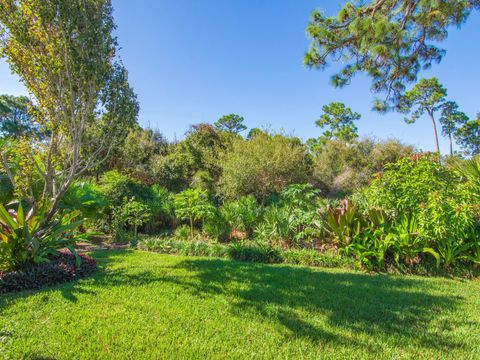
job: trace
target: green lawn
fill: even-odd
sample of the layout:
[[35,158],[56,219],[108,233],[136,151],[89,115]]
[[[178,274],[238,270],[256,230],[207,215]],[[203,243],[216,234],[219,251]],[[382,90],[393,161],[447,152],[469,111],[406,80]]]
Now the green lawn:
[[92,278],[39,291],[0,297],[0,358],[69,359],[124,358],[128,359],[187,358],[335,358],[480,358],[480,282],[451,280],[440,278],[401,277],[299,267],[252,264],[212,259],[182,257],[130,251],[112,251],[95,253],[102,269]]

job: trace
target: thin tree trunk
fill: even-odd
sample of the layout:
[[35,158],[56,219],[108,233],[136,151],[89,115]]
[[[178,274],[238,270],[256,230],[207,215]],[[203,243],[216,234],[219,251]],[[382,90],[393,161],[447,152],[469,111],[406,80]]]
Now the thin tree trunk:
[[450,148],[450,155],[453,156],[453,145],[452,136],[453,135],[449,134]]
[[191,239],[192,241],[194,237],[193,224],[193,220],[191,216],[190,219],[190,225],[191,235]]
[[428,112],[431,120],[434,132],[435,141],[436,149],[436,150],[440,157],[440,155],[439,140],[438,135],[436,123],[435,118],[434,120],[433,112],[430,111]]

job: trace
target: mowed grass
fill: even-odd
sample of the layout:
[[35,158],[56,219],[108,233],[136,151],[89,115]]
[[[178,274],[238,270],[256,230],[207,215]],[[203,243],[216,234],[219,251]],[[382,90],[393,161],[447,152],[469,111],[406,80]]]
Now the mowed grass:
[[134,251],[112,251],[94,253],[102,269],[92,278],[39,291],[0,296],[0,358],[63,359],[135,359],[186,358],[218,359],[233,358],[332,358],[402,358],[441,359],[480,358],[480,283],[476,281],[462,281],[437,278],[401,277],[287,266],[276,266],[200,258],[191,258]]

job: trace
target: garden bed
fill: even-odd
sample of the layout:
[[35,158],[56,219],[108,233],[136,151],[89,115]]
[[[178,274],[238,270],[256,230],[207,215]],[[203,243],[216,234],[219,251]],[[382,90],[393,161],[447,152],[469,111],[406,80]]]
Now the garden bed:
[[5,272],[0,272],[0,294],[25,290],[33,290],[75,280],[89,276],[95,272],[96,268],[96,262],[91,257],[81,254],[79,257],[81,261],[78,267],[77,258],[71,253],[63,250],[51,258],[50,262],[46,263],[32,265],[24,270]]

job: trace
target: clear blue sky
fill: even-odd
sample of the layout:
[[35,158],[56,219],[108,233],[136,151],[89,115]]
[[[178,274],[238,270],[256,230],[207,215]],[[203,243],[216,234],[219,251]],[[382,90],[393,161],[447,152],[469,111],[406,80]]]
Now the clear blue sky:
[[[157,128],[169,138],[181,138],[190,124],[201,122],[213,122],[223,114],[236,113],[244,116],[248,127],[261,127],[268,125],[275,129],[281,129],[305,139],[321,134],[314,124],[320,113],[323,105],[332,101],[341,101],[363,115],[358,125],[361,135],[369,135],[381,138],[395,137],[426,150],[432,150],[434,146],[431,124],[425,119],[420,119],[416,125],[406,125],[401,116],[394,114],[380,115],[370,111],[374,96],[369,92],[370,80],[360,75],[348,88],[334,90],[329,84],[330,75],[334,72],[335,65],[323,72],[306,69],[302,63],[303,54],[309,43],[304,31],[312,9],[321,8],[333,15],[344,1],[330,0],[167,0],[113,0],[122,59],[129,71],[131,83],[138,95],[141,107],[140,124]],[[449,91],[449,97],[459,103],[463,111],[472,117],[480,110],[479,94],[480,74],[478,63],[480,56],[480,14],[475,13],[461,30],[451,29],[448,40],[443,45],[448,51],[441,65],[436,65],[423,76],[437,76]],[[23,91],[16,78],[9,75],[8,69],[3,62],[0,66],[0,84],[2,93],[19,94]],[[448,147],[444,139],[442,148],[445,153]]]

